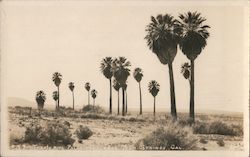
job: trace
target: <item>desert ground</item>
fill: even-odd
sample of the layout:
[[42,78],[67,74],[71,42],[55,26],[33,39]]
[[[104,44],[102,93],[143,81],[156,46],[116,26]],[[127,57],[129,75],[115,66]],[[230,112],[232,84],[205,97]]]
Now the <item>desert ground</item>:
[[[24,141],[26,129],[32,124],[45,124],[49,122],[60,122],[69,125],[69,131],[74,141],[72,145],[67,147],[55,146],[49,147],[52,149],[65,149],[88,150],[137,150],[138,141],[151,134],[155,130],[160,127],[165,127],[167,130],[171,121],[171,117],[165,113],[156,113],[156,117],[154,118],[152,113],[143,113],[143,115],[139,115],[135,113],[124,116],[114,114],[110,115],[106,113],[93,113],[78,111],[74,111],[71,109],[64,109],[63,112],[58,113],[52,110],[44,110],[40,113],[35,109],[30,110],[28,107],[9,107],[9,135],[10,149],[39,149],[46,146],[38,143],[26,142]],[[192,132],[191,134],[197,139],[195,145],[195,150],[243,150],[243,115],[237,114],[231,114],[227,115],[223,114],[197,114],[195,126],[190,126],[185,119],[188,117],[188,113],[179,113],[177,122],[179,127],[188,128]],[[221,130],[210,134],[205,132],[202,124],[210,124],[214,122],[224,123],[227,127],[225,131]],[[80,125],[88,127],[93,133],[88,139],[79,140],[75,132],[75,131]],[[219,140],[222,144],[218,143]]]

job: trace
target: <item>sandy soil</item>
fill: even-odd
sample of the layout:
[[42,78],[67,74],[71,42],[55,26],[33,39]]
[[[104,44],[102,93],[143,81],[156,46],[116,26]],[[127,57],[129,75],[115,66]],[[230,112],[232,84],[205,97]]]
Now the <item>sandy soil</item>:
[[[69,118],[61,118],[60,116],[60,121],[67,121],[71,124],[70,128],[72,135],[72,137],[76,140],[73,146],[78,150],[135,150],[135,143],[140,139],[144,137],[153,131],[158,127],[162,125],[161,123],[149,121],[143,122],[137,122],[123,121],[103,119]],[[198,134],[197,137],[206,139],[208,143],[204,144],[198,142],[198,145],[201,150],[243,150],[243,137],[232,136],[214,135],[204,135]],[[47,121],[56,120],[52,117],[34,118],[29,118],[28,116],[24,115],[15,114],[11,113],[9,121],[9,129],[11,137],[22,137],[25,131],[25,127],[28,126],[31,122],[42,123]],[[88,126],[94,133],[89,139],[85,140],[81,143],[79,143],[75,134],[74,133],[76,128],[80,125]],[[34,146],[26,144],[21,146],[11,145],[10,147],[14,149],[18,147],[21,147],[25,149],[34,149]],[[225,146],[222,147],[217,144],[217,140],[220,138],[224,138]]]

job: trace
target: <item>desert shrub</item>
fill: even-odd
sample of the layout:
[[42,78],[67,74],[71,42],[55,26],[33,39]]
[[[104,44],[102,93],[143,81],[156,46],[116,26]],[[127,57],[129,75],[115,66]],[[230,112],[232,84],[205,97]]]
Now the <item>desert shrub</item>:
[[202,138],[198,141],[203,144],[207,144],[209,142],[204,138]]
[[212,134],[228,135],[235,135],[235,133],[233,129],[234,128],[232,128],[228,125],[227,124],[220,121],[215,121],[211,123],[209,129],[209,133]]
[[190,129],[191,128],[186,127],[182,127],[175,123],[170,123],[166,128],[160,127],[144,138],[138,141],[135,145],[136,149],[138,150],[142,149],[157,150],[177,150],[175,149],[182,150],[189,150],[196,149],[196,144],[197,140]]
[[71,138],[71,134],[69,128],[69,127],[61,123],[55,122],[50,122],[46,125],[45,130],[42,134],[42,143],[46,145],[55,146],[60,145],[58,146],[63,145],[63,146],[72,145],[74,143],[74,139]]
[[75,132],[79,140],[86,139],[87,139],[94,134],[93,133],[87,126],[84,126],[80,125],[76,130]]
[[83,107],[82,111],[85,113],[87,112],[88,113],[97,113],[95,114],[105,113],[105,111],[102,107],[95,105],[97,106],[93,105],[87,105]]
[[13,114],[14,113],[24,115],[30,115],[32,112],[32,108],[31,107],[27,107],[15,106]]
[[243,125],[239,125],[231,124],[231,126],[234,131],[235,135],[240,136],[244,135],[243,134]]
[[218,139],[217,142],[218,145],[222,147],[226,146],[225,145],[225,143],[223,139]]
[[128,121],[133,122],[137,121],[136,120],[136,118],[132,117],[131,116],[128,120]]
[[239,129],[243,127],[239,127],[241,126],[231,124],[231,125],[225,123],[220,121],[214,121],[209,123],[201,122],[197,121],[193,126],[193,132],[196,134],[211,134],[228,135],[234,136],[238,135],[242,135],[243,134],[243,130]]
[[43,132],[42,130],[43,128],[39,125],[34,125],[32,124],[26,128],[24,139],[25,142],[34,144],[39,143],[41,142],[42,132]]
[[100,116],[96,114],[85,114],[81,115],[81,118],[89,118],[96,119],[100,119]]
[[25,142],[34,144],[38,144],[52,146],[64,146],[71,145],[74,143],[74,139],[71,138],[71,134],[69,128],[65,125],[59,122],[47,122],[45,126],[35,125],[27,127],[26,131],[25,132]]
[[71,126],[70,122],[66,121],[64,121],[63,124],[68,127],[70,128],[70,124]]
[[209,125],[206,123],[198,121],[197,120],[193,126],[193,133],[196,134],[209,134]]
[[189,118],[187,119],[178,119],[178,124],[182,126],[190,126],[192,124],[192,120]]

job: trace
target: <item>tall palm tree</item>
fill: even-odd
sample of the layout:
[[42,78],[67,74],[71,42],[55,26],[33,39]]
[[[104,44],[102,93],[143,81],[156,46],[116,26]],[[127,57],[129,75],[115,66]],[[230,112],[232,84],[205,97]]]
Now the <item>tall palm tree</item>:
[[58,94],[58,101],[57,105],[59,106],[57,106],[59,109],[60,96],[59,91],[59,87],[61,83],[62,77],[62,76],[59,72],[55,72],[53,75],[52,79],[56,86],[57,86]]
[[128,103],[126,102],[128,102],[127,95],[127,86],[128,88],[127,82],[124,86],[125,96],[125,113],[127,114],[128,107]]
[[90,103],[90,91],[91,85],[88,81],[86,84],[85,82],[85,89],[87,90],[88,94],[88,106]]
[[178,21],[174,19],[174,17],[168,14],[162,15],[161,14],[156,17],[151,16],[151,20],[150,24],[146,27],[147,34],[145,38],[147,40],[147,44],[152,51],[152,52],[156,54],[161,63],[165,65],[168,64],[169,72],[170,87],[171,107],[171,114],[174,119],[178,118],[177,117],[176,104],[175,93],[174,78],[172,66],[172,63],[176,55],[177,51],[177,47],[179,38],[178,34],[179,32]]
[[93,99],[93,105],[95,105],[95,99],[97,96],[97,92],[94,88],[91,92],[91,95]]
[[207,44],[206,40],[209,36],[209,33],[207,29],[211,27],[207,25],[203,25],[203,22],[207,21],[205,20],[207,19],[203,17],[202,18],[200,13],[196,12],[189,12],[185,14],[180,14],[179,17],[181,19],[180,24],[179,23],[181,29],[180,42],[180,48],[190,61],[191,63],[191,77],[190,104],[190,117],[192,122],[196,121],[195,120],[194,105],[194,61],[205,47]]
[[36,95],[36,100],[38,107],[39,110],[43,109],[46,98],[46,94],[44,93],[45,92],[41,90],[37,92]]
[[120,57],[115,59],[112,65],[114,73],[114,76],[116,80],[117,80],[120,85],[122,89],[122,97],[123,95],[122,104],[123,102],[122,107],[122,115],[125,116],[125,91],[127,79],[130,74],[130,69],[128,68],[132,65],[131,64],[125,57]]
[[117,91],[118,97],[118,103],[117,114],[119,115],[120,114],[120,110],[119,105],[120,107],[119,103],[120,105],[119,95],[119,91],[121,87],[119,83],[115,78],[113,81],[113,86],[116,91]]
[[74,89],[75,87],[73,82],[69,82],[69,86],[68,84],[70,91],[71,89],[73,100],[73,111],[74,109]]
[[140,116],[142,113],[142,100],[141,87],[141,83],[140,83],[142,79],[143,75],[142,69],[140,68],[136,68],[134,71],[133,75],[136,81],[138,82],[139,86],[140,101]]
[[56,91],[54,91],[52,95],[53,98],[56,104],[56,110],[57,108],[57,102],[59,97],[58,96],[58,92]]
[[110,99],[109,106],[109,113],[112,114],[112,79],[113,75],[112,64],[113,61],[111,57],[107,57],[105,58],[101,61],[101,65],[100,67],[101,71],[106,78],[109,79],[110,87],[110,96],[109,101]]
[[155,117],[155,109],[156,97],[160,89],[160,87],[159,83],[154,80],[150,81],[148,85],[148,89],[151,94],[154,98],[154,106],[153,113]]

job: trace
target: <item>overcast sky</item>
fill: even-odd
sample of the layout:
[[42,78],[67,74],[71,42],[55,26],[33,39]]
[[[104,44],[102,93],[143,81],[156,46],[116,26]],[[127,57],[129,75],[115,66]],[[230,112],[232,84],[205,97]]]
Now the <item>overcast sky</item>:
[[[3,93],[5,97],[17,97],[35,101],[35,95],[38,90],[44,90],[47,96],[45,107],[55,104],[52,98],[52,92],[57,89],[52,80],[52,74],[57,71],[64,75],[60,86],[61,98],[60,102],[62,106],[72,106],[72,96],[67,84],[71,81],[75,83],[75,106],[79,108],[87,102],[87,93],[83,86],[87,82],[91,82],[91,87],[98,91],[96,103],[108,109],[109,104],[109,82],[100,71],[100,61],[107,56],[115,57],[124,56],[132,63],[131,74],[136,67],[142,68],[144,73],[142,81],[142,99],[144,108],[153,108],[153,97],[149,94],[147,86],[150,80],[157,80],[160,85],[160,91],[156,99],[156,110],[162,108],[170,112],[170,100],[168,66],[161,64],[155,54],[150,51],[146,44],[145,35],[145,27],[150,21],[150,16],[168,13],[178,18],[179,13],[185,13],[189,11],[198,11],[208,20],[204,23],[211,26],[209,39],[205,48],[195,62],[195,109],[200,110],[208,110],[243,111],[243,104],[249,99],[244,93],[248,89],[247,56],[246,38],[247,34],[245,25],[246,9],[239,5],[217,5],[203,6],[197,2],[196,5],[159,2],[119,2],[113,3],[107,2],[63,2],[57,1],[51,2],[12,1],[2,2],[1,37]],[[173,64],[175,84],[177,110],[189,111],[189,82],[185,80],[180,72],[180,65],[188,60],[179,49]],[[138,85],[132,74],[128,79],[128,106],[139,110],[139,92]],[[117,107],[117,93],[113,89],[113,106]]]

